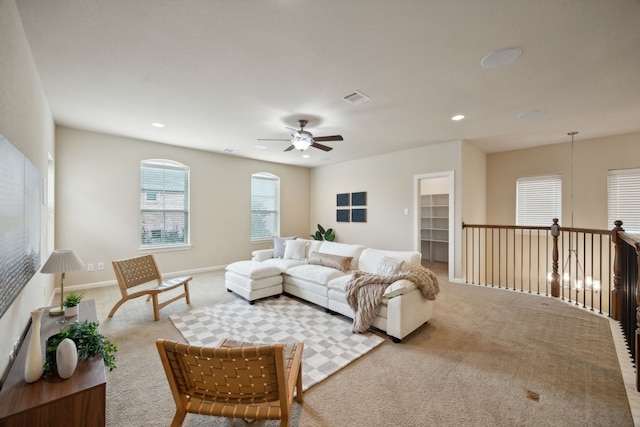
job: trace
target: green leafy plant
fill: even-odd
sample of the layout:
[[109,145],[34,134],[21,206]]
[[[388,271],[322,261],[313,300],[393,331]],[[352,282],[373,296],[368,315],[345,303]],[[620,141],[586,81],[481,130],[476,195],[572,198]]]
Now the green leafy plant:
[[319,240],[334,241],[335,237],[335,235],[333,229],[331,228],[325,230],[319,223],[318,226],[318,230],[313,235],[309,235],[315,240]]
[[73,291],[68,294],[63,303],[64,307],[73,307],[79,305],[83,297],[83,295],[78,293],[74,291]]
[[117,367],[116,362],[115,354],[118,350],[116,345],[107,340],[98,330],[99,323],[86,321],[81,322],[71,323],[57,334],[51,337],[47,341],[46,354],[44,366],[44,371],[45,375],[51,375],[56,364],[55,357],[57,348],[60,342],[66,338],[73,340],[77,348],[79,359],[87,359],[95,357],[102,357],[105,366],[111,371]]

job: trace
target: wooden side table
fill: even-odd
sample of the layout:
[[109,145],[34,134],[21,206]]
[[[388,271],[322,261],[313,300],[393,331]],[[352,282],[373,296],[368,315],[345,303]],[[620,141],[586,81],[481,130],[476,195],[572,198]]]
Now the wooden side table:
[[[106,426],[106,374],[103,360],[100,358],[88,360],[79,360],[76,370],[69,379],[62,379],[56,375],[41,379],[29,385],[24,379],[24,368],[28,343],[31,332],[30,327],[0,392],[0,427],[26,426]],[[43,314],[41,327],[42,347],[44,352],[47,338],[58,333],[66,324],[55,324],[62,316],[49,316],[47,307]],[[68,318],[67,322],[78,320],[97,321],[95,301],[81,301],[79,319],[75,317]]]

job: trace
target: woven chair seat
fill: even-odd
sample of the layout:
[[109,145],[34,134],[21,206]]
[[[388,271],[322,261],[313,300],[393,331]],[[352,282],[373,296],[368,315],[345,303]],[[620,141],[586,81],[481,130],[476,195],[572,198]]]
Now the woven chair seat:
[[[113,307],[108,317],[113,317],[118,308],[128,300],[142,296],[147,296],[147,301],[151,300],[153,304],[154,320],[159,321],[159,310],[165,306],[181,298],[185,298],[188,305],[190,302],[188,283],[193,278],[189,276],[178,277],[163,281],[154,256],[150,254],[143,256],[122,260],[112,262],[122,297]],[[183,292],[163,302],[159,301],[158,295],[164,292],[180,287],[184,288]],[[156,285],[152,287],[144,287],[151,282],[156,282]]]
[[234,418],[260,420],[281,420],[281,426],[288,426],[295,389],[297,402],[302,402],[302,371],[301,366],[303,343],[281,344],[257,344],[227,340],[223,340],[215,347],[192,346],[167,340],[157,340],[156,344],[176,403],[176,412],[171,426],[181,425],[187,413]]

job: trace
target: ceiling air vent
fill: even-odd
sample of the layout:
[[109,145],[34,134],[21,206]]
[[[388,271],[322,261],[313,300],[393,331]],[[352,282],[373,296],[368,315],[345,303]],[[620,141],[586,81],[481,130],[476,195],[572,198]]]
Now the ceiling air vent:
[[362,93],[358,91],[354,91],[350,93],[349,94],[342,97],[343,100],[350,103],[354,105],[360,104],[369,100],[370,100],[370,98]]

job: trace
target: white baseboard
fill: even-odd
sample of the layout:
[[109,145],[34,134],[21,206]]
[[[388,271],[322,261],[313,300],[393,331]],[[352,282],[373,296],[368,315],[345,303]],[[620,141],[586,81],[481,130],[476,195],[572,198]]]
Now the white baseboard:
[[[195,269],[181,271],[162,274],[163,278],[169,278],[202,273],[212,271],[225,270],[226,264],[221,266],[213,266]],[[82,284],[67,286],[65,288],[65,293],[73,290],[78,291],[88,289],[117,285],[117,280],[113,280],[105,281]],[[54,294],[59,294],[60,290],[59,288],[56,288]]]

